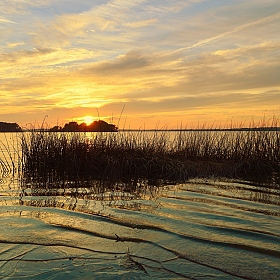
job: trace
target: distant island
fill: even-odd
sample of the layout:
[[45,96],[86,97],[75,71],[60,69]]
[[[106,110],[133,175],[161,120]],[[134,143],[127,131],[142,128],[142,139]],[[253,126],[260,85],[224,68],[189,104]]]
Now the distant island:
[[16,123],[10,123],[4,122],[0,122],[0,132],[21,132],[22,130],[20,126]]
[[79,123],[73,121],[65,124],[63,127],[59,126],[55,126],[49,129],[50,132],[116,132],[119,130],[118,129],[114,124],[110,124],[102,120],[98,120],[93,122],[89,125],[83,122],[84,123],[78,124]]
[[[99,121],[95,121],[89,125],[85,123],[78,124],[78,123],[73,121],[65,124],[63,127],[59,126],[55,126],[48,129],[43,128],[39,129],[35,129],[33,130],[40,131],[61,132],[116,132],[119,130],[118,129],[114,124],[110,124],[102,120],[97,120]],[[0,122],[0,132],[20,132],[25,131],[27,130],[21,128],[17,123],[14,123]]]

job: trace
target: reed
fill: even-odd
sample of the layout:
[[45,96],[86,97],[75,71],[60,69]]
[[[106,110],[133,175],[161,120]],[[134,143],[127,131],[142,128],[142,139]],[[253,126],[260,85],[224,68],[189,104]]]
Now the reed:
[[[28,134],[23,133],[21,138],[22,148],[22,186],[35,195],[68,195],[78,197],[94,197],[98,200],[98,194],[109,192],[120,193],[131,193],[138,198],[144,191],[152,193],[153,188],[169,184],[179,184],[195,177],[223,177],[267,183],[279,184],[280,142],[279,130],[261,129],[257,130],[255,125],[245,131],[237,130],[217,130],[179,131],[171,133],[166,131],[145,132],[147,131],[108,133],[65,133],[32,131]],[[269,128],[272,123],[266,124],[265,128]],[[273,126],[278,126],[273,119]]]
[[166,143],[156,141],[156,135],[149,140],[142,131],[136,134],[107,133],[103,134],[66,133],[36,132],[34,131],[29,134],[23,134],[22,141],[22,172],[23,176],[22,183],[22,189],[28,189],[31,195],[68,195],[78,197],[98,199],[100,194],[108,192],[121,193],[122,198],[125,193],[133,193],[135,197],[139,197],[148,192],[152,194],[153,188],[164,184],[185,182],[187,178],[187,170],[182,167],[182,163],[169,157]]
[[18,133],[8,133],[8,136],[5,132],[1,138],[0,141],[0,187],[2,186],[1,185],[8,182],[9,187],[10,191],[12,189],[13,181],[19,180],[20,176],[21,168],[21,164],[20,155],[18,151],[20,150],[19,144],[18,137],[17,138]]
[[222,176],[237,179],[243,179],[259,183],[271,183],[280,184],[279,175],[280,177],[280,139],[279,120],[274,117],[268,120],[264,118],[259,124],[252,121],[246,129],[241,129],[241,127],[233,128],[226,130],[217,129],[194,131],[187,133],[180,134],[177,146],[178,148],[177,153],[179,157],[191,160],[200,165],[205,167],[204,171],[200,169],[197,176],[209,176],[209,172],[216,176]]

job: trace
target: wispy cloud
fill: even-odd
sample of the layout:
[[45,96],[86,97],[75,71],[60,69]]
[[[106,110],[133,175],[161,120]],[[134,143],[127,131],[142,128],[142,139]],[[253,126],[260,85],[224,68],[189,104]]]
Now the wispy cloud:
[[6,18],[2,17],[0,17],[0,23],[10,23],[14,24],[15,22]]
[[136,28],[145,27],[157,22],[159,20],[155,19],[148,19],[150,20],[138,21],[124,23],[124,26],[132,28]]
[[204,45],[211,44],[216,41],[218,41],[229,36],[242,31],[246,29],[249,29],[255,27],[257,28],[259,26],[268,23],[272,21],[276,21],[280,19],[280,12],[279,12],[272,15],[259,19],[255,21],[243,24],[236,27],[232,29],[226,31],[207,38],[201,40],[191,45],[184,47],[178,49],[173,52],[181,52],[193,49],[200,47]]
[[[131,12],[132,9],[136,8],[145,1],[141,0],[133,1],[112,0],[100,5],[94,7],[87,11],[75,14],[68,14],[60,15],[48,22],[37,22],[38,30],[32,34],[34,44],[41,45],[63,46],[71,43],[71,40],[78,37],[88,36],[87,30],[92,30],[100,32],[110,32],[114,31],[117,32],[124,26],[125,26],[128,19],[132,19]],[[142,24],[144,27],[150,23],[147,21],[143,21]],[[139,21],[138,24],[141,24]]]
[[6,14],[31,14],[30,9],[34,7],[45,7],[51,4],[57,2],[54,0],[12,0],[14,1],[6,0],[1,0],[0,5],[0,9],[1,13]]

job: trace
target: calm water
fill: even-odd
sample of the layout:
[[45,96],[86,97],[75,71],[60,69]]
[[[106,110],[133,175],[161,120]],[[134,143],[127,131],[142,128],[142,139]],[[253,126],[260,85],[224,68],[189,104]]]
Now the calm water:
[[264,189],[246,182],[203,180],[195,180],[182,185],[172,186],[153,191],[149,191],[140,199],[130,199],[126,196],[121,198],[119,193],[109,194],[90,200],[76,199],[68,197],[22,197],[23,205],[19,204],[20,184],[17,173],[11,176],[11,160],[16,161],[19,154],[12,147],[17,147],[16,134],[6,134],[10,148],[1,146],[0,159],[8,163],[0,171],[0,279],[280,279],[280,192],[277,186]]

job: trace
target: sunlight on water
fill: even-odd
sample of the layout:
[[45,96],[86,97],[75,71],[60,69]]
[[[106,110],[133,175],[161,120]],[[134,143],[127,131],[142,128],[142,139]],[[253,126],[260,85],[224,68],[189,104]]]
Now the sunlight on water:
[[280,195],[279,186],[264,188],[250,183],[225,180],[193,180],[185,184],[161,188],[153,193],[146,192],[142,197],[136,199],[131,196],[117,193],[104,195],[93,199],[87,199],[64,196],[30,196],[27,189],[25,195],[21,196],[20,185],[17,176],[7,176],[12,169],[8,166],[9,171],[1,170],[0,195],[0,219],[1,223],[0,240],[0,279],[7,279],[279,279],[280,271],[279,263],[280,257]]

